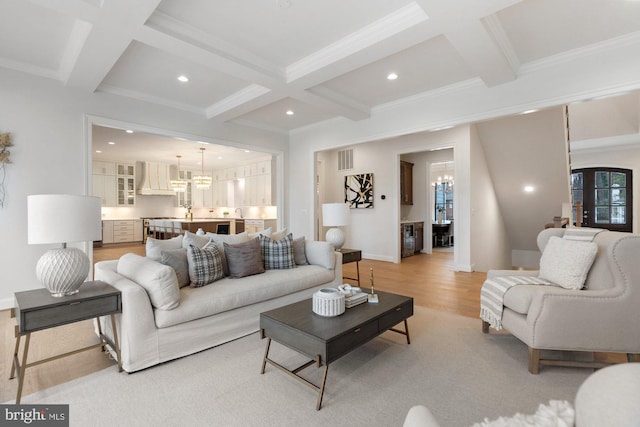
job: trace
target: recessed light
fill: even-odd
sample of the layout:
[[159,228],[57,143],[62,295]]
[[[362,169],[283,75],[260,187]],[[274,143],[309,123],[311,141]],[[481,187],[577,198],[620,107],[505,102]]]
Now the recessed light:
[[245,148],[244,152],[246,153],[250,153],[250,150],[246,150]]
[[222,160],[224,158],[222,156],[218,156],[217,158],[218,160]]
[[111,141],[109,141],[108,144],[111,145],[115,145],[115,142]]
[[131,134],[135,132],[132,130],[126,130],[125,132]]
[[525,187],[524,185],[524,191],[530,193],[534,191],[534,187],[530,185],[526,185]]
[[533,113],[538,111],[538,109],[531,109],[529,110],[524,111],[520,114],[528,114]]
[[392,72],[387,75],[387,79],[390,80],[395,80],[399,77],[398,76],[396,73]]
[[185,75],[181,75],[176,78],[179,80],[179,81],[184,83],[189,82],[190,79],[186,76]]
[[287,110],[286,112],[286,116],[287,115],[291,116],[294,115],[294,111],[290,110]]
[[103,151],[99,150],[94,151],[99,154],[102,153],[102,152]]

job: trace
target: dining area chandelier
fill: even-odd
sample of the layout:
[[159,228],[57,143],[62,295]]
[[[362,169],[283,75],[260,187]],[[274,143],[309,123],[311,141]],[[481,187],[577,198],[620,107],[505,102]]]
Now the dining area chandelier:
[[212,177],[205,174],[204,169],[204,155],[205,147],[200,148],[201,152],[201,174],[196,176],[192,177],[192,183],[199,189],[210,189],[212,182]]

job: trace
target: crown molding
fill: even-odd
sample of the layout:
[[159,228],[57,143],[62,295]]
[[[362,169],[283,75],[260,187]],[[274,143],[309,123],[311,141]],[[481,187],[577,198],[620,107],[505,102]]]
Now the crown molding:
[[482,22],[487,31],[493,39],[504,56],[512,70],[516,73],[520,67],[520,61],[507,34],[498,17],[494,14],[482,18]]
[[40,77],[42,77],[59,81],[63,81],[58,70],[42,67],[37,66],[20,61],[13,60],[8,58],[0,57],[0,67]]
[[207,107],[205,111],[208,119],[210,119],[226,112],[241,105],[271,92],[271,89],[255,84],[251,84],[229,96]]

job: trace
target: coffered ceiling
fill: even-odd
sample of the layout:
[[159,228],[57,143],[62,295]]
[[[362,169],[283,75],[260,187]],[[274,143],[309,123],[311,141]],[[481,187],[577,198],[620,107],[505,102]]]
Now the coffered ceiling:
[[[372,110],[384,104],[399,102],[427,91],[446,91],[460,83],[476,79],[491,87],[507,83],[544,61],[555,61],[593,49],[635,41],[640,37],[640,2],[628,0],[231,0],[3,0],[0,4],[0,66],[59,81],[61,85],[90,93],[103,92],[191,112],[214,122],[228,121],[283,133],[333,118],[356,121],[370,117]],[[190,78],[186,84],[177,80],[180,74]],[[391,71],[399,77],[393,81],[386,78]]]

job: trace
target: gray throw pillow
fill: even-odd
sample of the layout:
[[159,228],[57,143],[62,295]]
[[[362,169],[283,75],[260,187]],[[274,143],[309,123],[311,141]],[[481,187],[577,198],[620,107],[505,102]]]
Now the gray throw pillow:
[[186,230],[182,242],[182,248],[188,248],[190,244],[202,249],[210,240],[210,238],[206,236],[197,235]]
[[306,257],[305,246],[305,237],[304,236],[293,239],[293,251],[294,261],[296,265],[308,265],[308,261]]
[[293,253],[293,238],[291,232],[287,236],[279,240],[274,240],[267,236],[261,235],[259,236],[263,262],[265,270],[274,269],[286,269],[295,268]]
[[256,239],[252,239],[246,242],[237,244],[232,244],[224,243],[224,250],[226,257],[229,270],[229,276],[233,278],[239,278],[251,275],[265,273],[261,253],[260,242]]
[[178,236],[171,239],[162,240],[153,238],[149,238],[147,239],[145,248],[147,257],[152,259],[156,261],[160,261],[161,255],[161,251],[164,250],[178,249],[187,246],[183,246],[183,236]]
[[188,249],[188,263],[190,283],[190,287],[199,287],[207,285],[217,280],[224,278],[224,273],[222,267],[222,261],[217,247],[213,245],[205,249],[199,248],[193,245],[189,245]]
[[181,288],[189,285],[190,281],[188,265],[188,258],[187,249],[181,249],[163,250],[161,252],[161,257],[160,262],[165,265],[172,267],[175,271],[180,289]]

